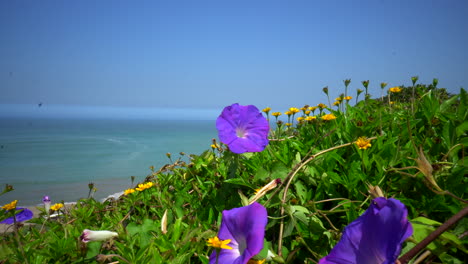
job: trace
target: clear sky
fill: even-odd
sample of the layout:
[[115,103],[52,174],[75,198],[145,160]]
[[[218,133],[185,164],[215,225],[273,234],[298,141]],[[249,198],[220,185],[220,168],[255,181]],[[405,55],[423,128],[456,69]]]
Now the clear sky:
[[260,108],[271,106],[274,111],[284,111],[288,107],[300,107],[306,104],[314,105],[327,100],[321,89],[328,85],[333,97],[344,91],[343,79],[351,78],[350,92],[353,96],[363,80],[370,80],[370,93],[375,97],[380,96],[380,82],[388,82],[390,86],[411,85],[410,77],[418,74],[421,83],[431,84],[433,78],[439,78],[439,87],[446,87],[451,93],[457,93],[461,87],[468,88],[468,0],[427,0],[311,1],[242,0],[234,1],[117,1],[95,0],[90,1],[6,0],[0,2],[0,103],[59,104],[68,105],[147,107],[220,108],[235,103],[256,105]]

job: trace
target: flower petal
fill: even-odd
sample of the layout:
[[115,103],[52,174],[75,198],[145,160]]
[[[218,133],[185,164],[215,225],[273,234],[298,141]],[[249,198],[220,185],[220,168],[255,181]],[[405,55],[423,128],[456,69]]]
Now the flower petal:
[[[231,243],[228,245],[234,247],[231,250],[223,249],[220,252],[218,259],[218,263],[231,264],[245,264],[254,256],[262,250],[265,230],[267,222],[267,210],[260,204],[256,202],[248,206],[223,211],[223,215],[220,230],[218,236],[221,240],[231,239]],[[210,257],[210,263],[213,264],[216,260],[216,251],[213,251]]]
[[269,125],[267,120],[258,109],[258,108],[252,105],[243,106],[236,103],[232,105],[225,107],[216,122],[216,125],[220,141],[229,146],[229,149],[233,152],[239,154],[246,152],[261,152],[269,143],[268,139]]
[[[16,222],[21,222],[32,219],[33,217],[33,212],[30,210],[26,208],[17,207],[16,209],[17,211],[21,210],[23,210],[15,215],[16,219]],[[0,222],[2,224],[13,224],[14,222],[14,221],[13,217],[10,217]]]
[[338,264],[353,263],[365,264],[388,263],[395,263],[401,251],[401,244],[412,234],[413,230],[411,225],[407,218],[407,210],[404,204],[394,198],[387,199],[383,197],[375,198],[365,213],[345,228],[342,238],[338,243],[325,258],[321,259],[319,263],[323,264],[334,263]]

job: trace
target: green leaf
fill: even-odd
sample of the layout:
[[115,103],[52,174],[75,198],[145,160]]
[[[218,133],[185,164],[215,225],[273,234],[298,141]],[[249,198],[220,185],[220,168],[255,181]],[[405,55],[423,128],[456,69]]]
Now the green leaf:
[[468,121],[464,121],[463,123],[456,127],[456,136],[459,137],[463,135],[466,135],[468,130]]
[[247,206],[249,203],[249,199],[244,195],[240,189],[239,188],[238,193],[241,199],[242,205],[243,206]]
[[287,176],[289,172],[289,171],[284,164],[280,163],[276,163],[273,167],[271,171],[271,178],[274,179],[279,179],[277,178],[284,180]]
[[452,256],[447,253],[442,253],[442,254],[438,256],[442,262],[442,263],[457,264],[465,264],[466,262]]
[[318,234],[324,233],[322,232],[326,230],[326,229],[323,224],[322,221],[316,216],[314,215],[310,217],[309,226],[310,232]]
[[296,194],[299,198],[302,204],[304,204],[306,202],[307,198],[307,190],[303,183],[301,181],[297,180],[294,184],[296,192]]
[[262,180],[268,177],[269,174],[267,170],[262,167],[259,167],[254,177],[254,181]]
[[[412,223],[413,229],[413,236],[415,240],[419,242],[421,241],[431,233],[435,230],[435,228],[431,226],[425,225],[427,224],[422,224],[415,222],[416,223]],[[438,247],[442,246],[437,240],[432,242],[426,247],[432,251],[436,250]]]
[[440,109],[442,113],[445,113],[452,110],[451,108],[453,104],[457,101],[459,96],[452,96],[452,97],[445,101],[441,104]]
[[253,188],[252,184],[251,184],[247,182],[242,178],[231,178],[233,179],[229,179],[225,180],[225,183],[241,185],[241,186],[245,186],[251,189]]
[[415,223],[424,224],[430,226],[440,226],[441,224],[441,223],[427,218],[425,217],[418,217],[411,220],[410,221],[411,223]]
[[102,242],[91,242],[87,244],[87,247],[86,258],[92,258],[98,255],[102,244]]
[[171,241],[174,243],[176,243],[179,239],[181,235],[182,231],[182,218],[177,218],[173,226],[173,230],[171,238]]

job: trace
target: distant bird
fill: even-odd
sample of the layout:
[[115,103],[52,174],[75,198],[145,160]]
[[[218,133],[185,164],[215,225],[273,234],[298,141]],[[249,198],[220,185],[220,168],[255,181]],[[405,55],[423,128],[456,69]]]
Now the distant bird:
[[43,103],[41,101],[38,105],[38,107],[41,107]]

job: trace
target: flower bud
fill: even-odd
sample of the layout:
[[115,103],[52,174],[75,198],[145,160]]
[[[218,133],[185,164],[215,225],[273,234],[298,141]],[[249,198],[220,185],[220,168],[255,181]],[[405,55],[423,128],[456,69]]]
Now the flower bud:
[[368,184],[368,189],[369,189],[368,191],[372,197],[374,199],[378,197],[385,197],[382,191],[379,186],[374,186],[370,184]]
[[90,229],[85,229],[82,234],[81,233],[80,240],[84,243],[86,243],[94,241],[102,241],[118,236],[118,233],[105,230],[98,231],[88,230]]
[[346,79],[343,81],[346,87],[348,87],[349,83],[350,85],[351,79]]
[[161,220],[161,232],[164,234],[168,233],[167,232],[167,209],[166,209]]
[[328,95],[328,86],[327,86],[322,89],[325,94]]
[[363,86],[367,89],[369,84],[369,80],[364,80],[366,81],[362,81]]
[[47,214],[49,214],[50,209],[51,205],[51,201],[49,197],[50,196],[44,196],[42,200],[44,204],[44,208]]

